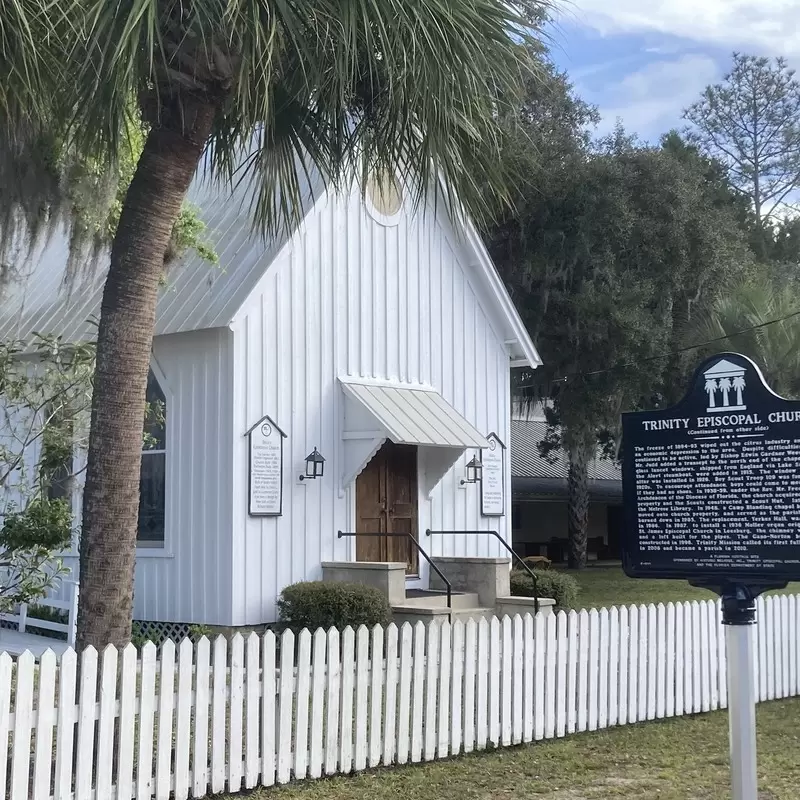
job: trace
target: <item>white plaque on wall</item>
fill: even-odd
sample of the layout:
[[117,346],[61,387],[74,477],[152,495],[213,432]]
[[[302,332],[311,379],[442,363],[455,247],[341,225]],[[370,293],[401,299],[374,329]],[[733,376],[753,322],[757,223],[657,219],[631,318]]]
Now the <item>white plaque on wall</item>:
[[505,454],[505,446],[495,433],[489,433],[486,438],[489,443],[488,448],[481,450],[482,473],[481,484],[481,512],[483,516],[503,516],[505,512],[505,478],[504,474]]
[[249,453],[248,476],[249,485],[248,500],[248,511],[251,516],[278,516],[282,514],[283,474],[283,440],[286,436],[270,417],[265,416],[248,431],[248,447]]

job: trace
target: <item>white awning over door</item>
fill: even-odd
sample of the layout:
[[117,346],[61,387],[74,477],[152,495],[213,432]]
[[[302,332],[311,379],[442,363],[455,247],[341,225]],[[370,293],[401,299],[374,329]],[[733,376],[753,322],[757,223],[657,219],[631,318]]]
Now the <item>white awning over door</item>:
[[344,450],[341,478],[342,490],[354,480],[384,441],[418,446],[422,455],[421,487],[428,495],[447,472],[468,448],[480,449],[488,447],[487,439],[435,390],[419,385],[398,385],[340,379],[345,398],[342,431]]
[[424,388],[362,383],[342,380],[342,385],[346,396],[360,403],[374,420],[378,427],[385,431],[385,437],[398,444],[407,444],[437,447],[452,447],[461,449],[489,447],[486,438],[457,411],[436,391]]

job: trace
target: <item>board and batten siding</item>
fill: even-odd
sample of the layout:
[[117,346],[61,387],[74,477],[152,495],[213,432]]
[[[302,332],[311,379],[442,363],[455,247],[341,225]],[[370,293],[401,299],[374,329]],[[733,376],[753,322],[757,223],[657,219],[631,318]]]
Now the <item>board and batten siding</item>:
[[[230,625],[232,594],[231,548],[232,394],[232,335],[226,328],[155,337],[154,343],[154,368],[167,400],[166,499],[165,548],[137,548],[134,606],[134,618],[140,620]],[[80,515],[81,499],[78,489],[73,505]],[[77,557],[66,561],[77,577]]]
[[[233,323],[233,524],[232,528],[233,626],[254,624],[275,619],[275,600],[282,587],[295,581],[321,578],[321,561],[354,559],[354,541],[336,539],[337,529],[353,530],[356,521],[353,485],[341,491],[341,420],[344,400],[337,377],[362,378],[432,386],[484,434],[494,431],[508,444],[510,408],[509,359],[500,321],[494,319],[473,288],[471,259],[446,217],[443,204],[423,215],[402,212],[397,226],[383,226],[369,215],[358,190],[321,199],[235,316]],[[458,487],[466,461],[474,454],[467,451],[428,497],[419,497],[420,541],[432,555],[501,556],[501,546],[489,536],[425,538],[424,529],[495,529],[508,538],[510,515],[510,471],[506,465],[506,517],[482,517],[479,486]],[[267,413],[287,435],[284,454],[283,513],[280,517],[249,517],[246,431]],[[316,446],[327,460],[322,480],[299,482],[306,455]]]

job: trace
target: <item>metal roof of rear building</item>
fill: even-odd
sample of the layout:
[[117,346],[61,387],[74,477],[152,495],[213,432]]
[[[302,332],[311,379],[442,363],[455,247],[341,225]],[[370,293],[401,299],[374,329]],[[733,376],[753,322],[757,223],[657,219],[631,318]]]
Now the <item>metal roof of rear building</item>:
[[[545,438],[548,426],[545,421],[535,420],[511,420],[510,448],[511,472],[512,477],[527,478],[560,479],[567,480],[568,462],[566,454],[561,450],[554,450],[547,459],[540,454],[539,445]],[[589,464],[589,481],[621,481],[621,467],[616,461],[603,457],[599,452]]]

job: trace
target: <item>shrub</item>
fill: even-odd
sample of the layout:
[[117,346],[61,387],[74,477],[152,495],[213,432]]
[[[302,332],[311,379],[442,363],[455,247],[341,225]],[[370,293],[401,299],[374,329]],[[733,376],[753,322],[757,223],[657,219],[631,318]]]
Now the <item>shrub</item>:
[[279,619],[283,627],[299,630],[306,628],[313,631],[319,628],[328,629],[332,627],[342,629],[348,626],[356,627],[362,625],[373,626],[377,624],[385,625],[390,621],[391,613],[387,597],[377,588],[361,584],[337,582],[316,581],[312,582],[301,582],[285,587],[278,600]]
[[[569,610],[575,605],[580,589],[578,581],[572,576],[552,569],[536,570],[538,597],[543,598],[551,598],[555,600],[557,610]],[[511,574],[511,595],[533,597],[533,585],[531,577],[525,572],[515,569]]]
[[133,621],[132,625],[131,642],[134,646],[140,649],[151,640],[145,633],[142,623],[138,621]]
[[204,636],[209,639],[213,639],[213,630],[210,626],[202,624],[193,624],[189,626],[188,636],[195,644]]

